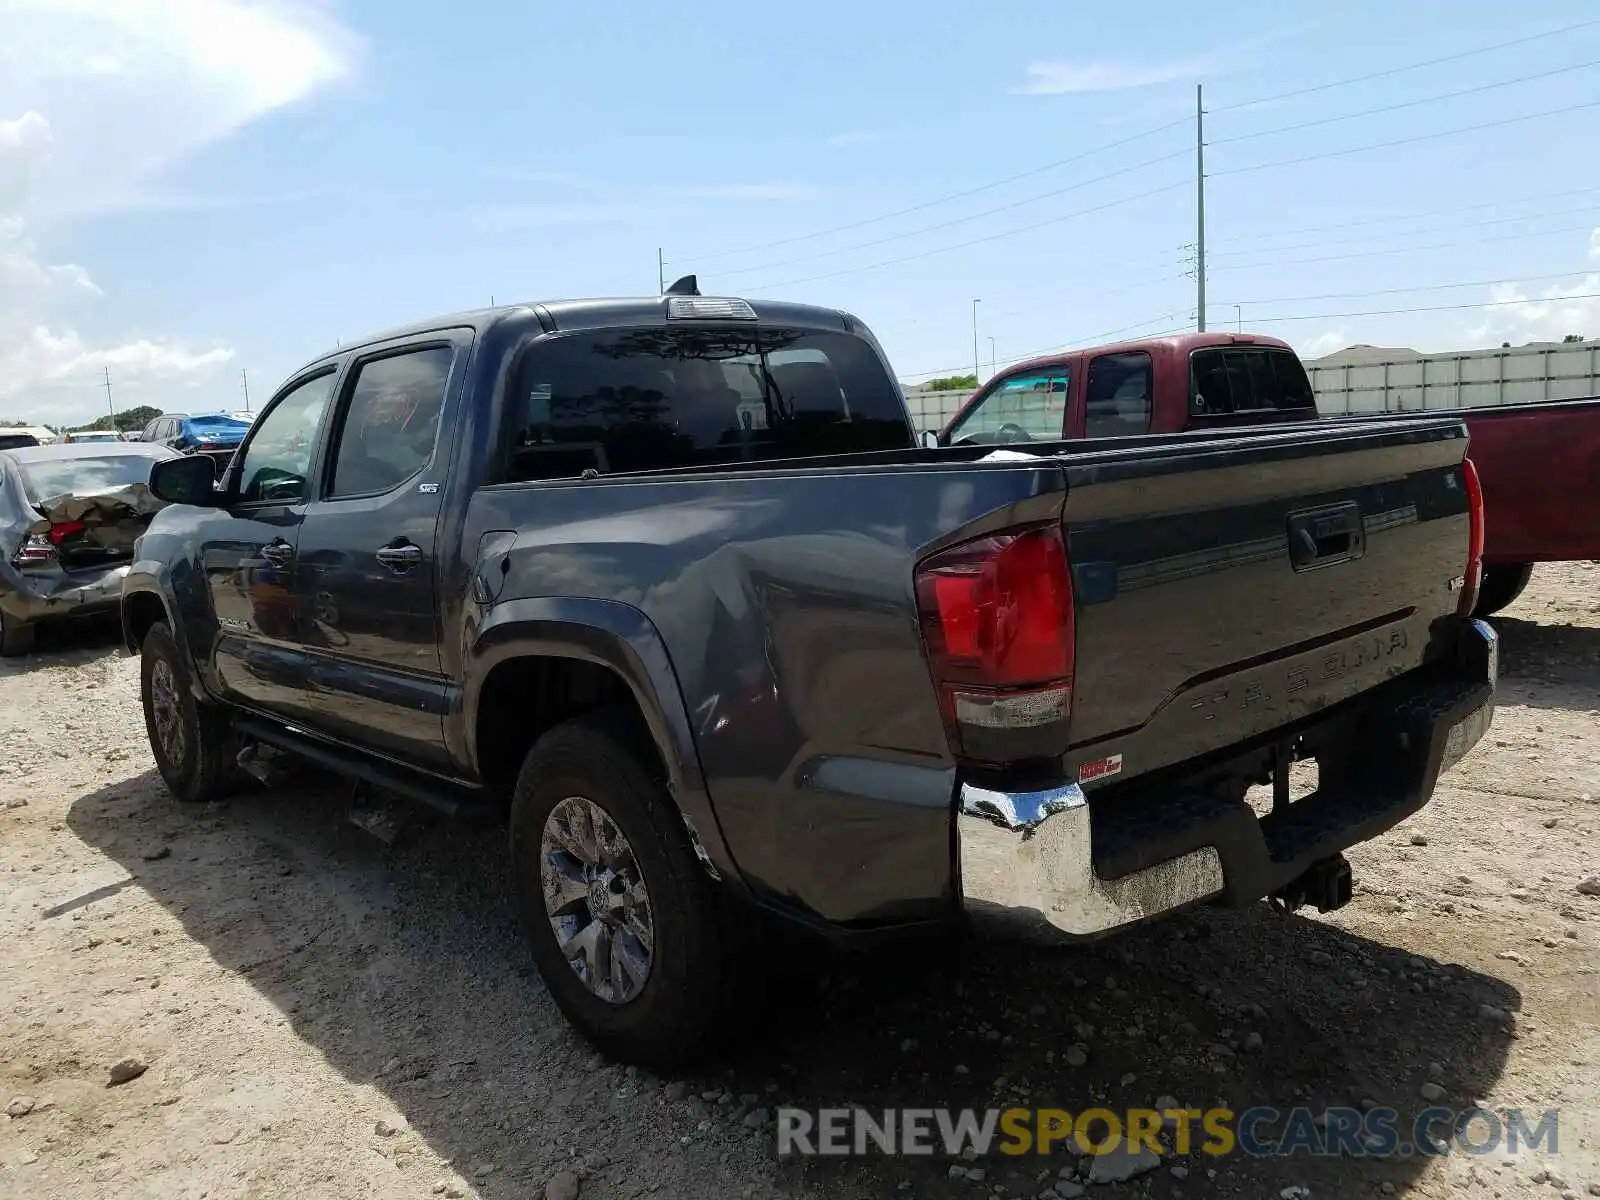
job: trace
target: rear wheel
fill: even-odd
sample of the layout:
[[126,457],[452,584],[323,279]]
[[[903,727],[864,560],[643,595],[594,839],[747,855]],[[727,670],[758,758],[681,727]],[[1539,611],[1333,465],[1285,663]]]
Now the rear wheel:
[[190,803],[210,802],[226,794],[236,782],[235,759],[239,747],[224,716],[213,706],[199,702],[194,695],[191,671],[166,622],[156,622],[146,633],[141,652],[141,692],[148,737],[159,773],[176,799]]
[[576,1028],[606,1054],[623,1061],[665,1068],[685,1065],[709,1052],[733,985],[732,928],[713,885],[694,856],[670,795],[643,763],[622,721],[605,716],[566,721],[547,732],[530,751],[519,774],[511,809],[510,844],[519,905],[536,964],[557,1005]]
[[28,653],[33,647],[36,629],[32,625],[19,622],[0,611],[0,657],[9,657],[18,656]]
[[1533,568],[1533,564],[1498,564],[1484,566],[1473,616],[1484,617],[1501,611],[1516,601],[1530,581]]

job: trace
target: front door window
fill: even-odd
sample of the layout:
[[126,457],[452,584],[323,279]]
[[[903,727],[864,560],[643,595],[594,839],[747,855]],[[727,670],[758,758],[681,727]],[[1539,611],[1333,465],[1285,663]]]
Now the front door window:
[[1068,388],[1068,370],[1062,367],[1047,373],[1028,373],[1004,380],[966,414],[952,430],[949,439],[950,444],[1003,444],[1017,442],[1060,440],[1064,435]]

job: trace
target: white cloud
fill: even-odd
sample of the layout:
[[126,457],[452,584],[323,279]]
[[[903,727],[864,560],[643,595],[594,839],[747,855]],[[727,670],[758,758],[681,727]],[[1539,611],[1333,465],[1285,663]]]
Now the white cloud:
[[115,321],[115,294],[107,298],[84,266],[51,262],[45,249],[52,228],[78,218],[162,204],[166,176],[175,165],[264,115],[297,102],[353,73],[361,44],[320,7],[288,0],[0,0],[0,210],[0,395],[6,415],[58,421],[82,420],[101,411],[93,386],[110,367],[120,404],[136,403],[140,385],[162,381],[193,382],[234,356],[230,347],[191,348],[180,339],[136,334],[120,338],[86,338],[72,323],[89,303],[111,310],[101,322]]
[[1339,328],[1303,339],[1297,339],[1296,349],[1303,360],[1317,359],[1332,353],[1351,344],[1352,339],[1347,329]]
[[20,119],[36,141],[43,123],[49,145],[32,172],[25,211],[52,216],[116,209],[141,199],[159,172],[262,115],[300,100],[353,71],[360,49],[354,38],[316,9],[285,2],[248,3],[243,0],[0,0],[0,114],[25,113]]
[[1218,72],[1220,67],[1216,61],[1205,58],[1193,58],[1164,63],[1141,65],[1104,61],[1093,62],[1037,61],[1027,65],[1027,81],[1011,90],[1013,94],[1046,95],[1135,89],[1181,80],[1192,82]]
[[1561,283],[1529,292],[1516,283],[1504,283],[1491,289],[1491,306],[1484,307],[1482,320],[1468,331],[1473,345],[1494,345],[1507,341],[1515,345],[1539,341],[1559,341],[1568,334],[1576,334],[1589,339],[1600,337],[1600,273],[1592,273],[1570,283]]

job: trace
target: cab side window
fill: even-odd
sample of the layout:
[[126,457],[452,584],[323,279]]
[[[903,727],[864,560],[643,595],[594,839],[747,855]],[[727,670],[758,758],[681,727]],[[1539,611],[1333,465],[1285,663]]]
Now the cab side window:
[[237,499],[241,502],[296,503],[306,498],[309,472],[322,416],[330,396],[335,375],[332,370],[303,382],[284,394],[258,422],[239,455]]
[[366,361],[357,365],[339,428],[329,498],[379,494],[394,489],[420,472],[431,459],[437,437],[454,350],[449,346],[434,346]]
[[1061,440],[1064,435],[1069,376],[1064,366],[1045,373],[1029,373],[1007,378],[977,404],[950,432],[948,444],[1001,444],[1013,442]]
[[1088,369],[1086,393],[1086,436],[1090,438],[1118,437],[1144,434],[1149,431],[1151,416],[1152,371],[1150,355],[1141,353],[1103,355],[1093,360]]

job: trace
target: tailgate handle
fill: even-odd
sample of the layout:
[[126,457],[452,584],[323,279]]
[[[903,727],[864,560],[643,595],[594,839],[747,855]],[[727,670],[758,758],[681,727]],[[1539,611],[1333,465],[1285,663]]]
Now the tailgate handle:
[[1354,501],[1290,514],[1288,520],[1288,539],[1290,555],[1294,569],[1299,570],[1332,565],[1362,557],[1365,547],[1364,527],[1359,507]]

